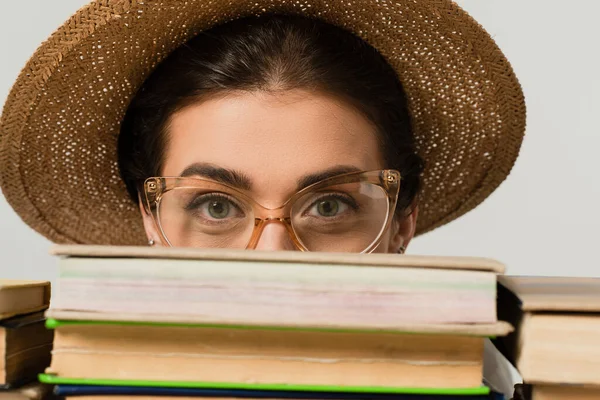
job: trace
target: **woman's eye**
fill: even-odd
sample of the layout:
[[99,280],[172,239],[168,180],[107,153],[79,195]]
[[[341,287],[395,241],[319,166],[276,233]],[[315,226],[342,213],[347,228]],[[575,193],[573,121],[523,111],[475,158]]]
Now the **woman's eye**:
[[243,217],[244,213],[240,207],[233,201],[229,199],[224,195],[220,194],[206,194],[198,197],[191,202],[186,208],[202,218],[210,220],[223,220],[229,218],[234,218]]
[[206,207],[209,215],[213,218],[218,219],[222,219],[227,217],[230,213],[230,206],[229,202],[224,201],[220,200],[214,200],[207,202]]
[[348,203],[340,199],[333,197],[326,197],[317,200],[308,210],[307,214],[311,216],[328,218],[335,217],[339,215],[347,212],[349,207]]

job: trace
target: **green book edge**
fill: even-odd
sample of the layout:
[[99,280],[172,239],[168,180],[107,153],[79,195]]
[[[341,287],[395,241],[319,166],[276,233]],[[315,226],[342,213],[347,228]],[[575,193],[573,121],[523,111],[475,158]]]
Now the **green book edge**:
[[[380,330],[332,328],[305,327],[267,326],[249,325],[194,323],[158,322],[138,321],[117,321],[95,320],[60,320],[52,318],[48,318],[45,323],[46,329],[56,329],[63,326],[78,325],[116,325],[139,326],[187,327],[202,327],[207,328],[230,329],[263,330],[300,331],[334,332],[345,333],[360,333],[371,332],[401,334],[423,334],[420,332],[415,332],[392,330]],[[444,333],[427,333],[432,335],[438,334],[442,335]],[[484,337],[486,336],[469,335],[467,336]],[[496,336],[489,336],[493,340]]]
[[261,384],[229,382],[201,382],[179,381],[156,381],[134,380],[103,379],[71,378],[59,377],[51,374],[39,374],[40,383],[55,385],[63,384],[68,385],[93,385],[116,386],[155,387],[184,388],[236,389],[255,390],[290,391],[298,391],[309,392],[313,391],[328,392],[361,393],[416,394],[445,395],[482,395],[489,394],[490,390],[487,386],[463,388],[423,388],[401,387],[338,386],[322,385],[269,384]]

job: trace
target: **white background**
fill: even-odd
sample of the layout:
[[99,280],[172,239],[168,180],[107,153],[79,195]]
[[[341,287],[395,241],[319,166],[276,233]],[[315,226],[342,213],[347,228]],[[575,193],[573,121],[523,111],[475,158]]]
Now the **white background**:
[[[413,241],[409,249],[412,254],[472,255],[496,258],[504,262],[510,274],[600,276],[599,249],[600,153],[600,24],[596,21],[600,12],[600,2],[591,0],[571,0],[567,2],[550,0],[461,0],[460,4],[492,34],[511,62],[524,88],[528,109],[528,128],[520,157],[509,179],[482,205],[457,221]],[[0,100],[2,104],[18,73],[37,46],[86,1],[82,0],[1,1],[0,6]],[[46,254],[50,243],[25,225],[0,195],[0,277],[44,279],[54,280],[56,273],[54,260]]]

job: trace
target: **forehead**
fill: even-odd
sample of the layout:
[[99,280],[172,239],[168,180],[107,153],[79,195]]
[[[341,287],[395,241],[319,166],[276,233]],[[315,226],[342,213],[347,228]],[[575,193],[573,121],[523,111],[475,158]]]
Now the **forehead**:
[[354,167],[361,170],[372,170],[383,168],[375,127],[352,106],[330,96],[298,90],[279,92],[246,92],[232,93],[193,104],[174,114],[170,120],[163,172],[164,176],[179,176],[190,164],[205,163],[242,172],[252,181],[252,189],[256,194],[285,195],[296,186],[296,182],[307,174],[312,174],[341,165]]

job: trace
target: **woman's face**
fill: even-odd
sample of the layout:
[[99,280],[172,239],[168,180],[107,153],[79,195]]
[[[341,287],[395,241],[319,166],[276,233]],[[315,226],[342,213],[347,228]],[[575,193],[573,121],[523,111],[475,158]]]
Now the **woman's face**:
[[[375,127],[352,107],[332,97],[301,90],[291,90],[276,92],[238,92],[211,98],[187,107],[173,115],[167,128],[167,137],[162,176],[180,176],[196,169],[198,178],[205,167],[221,169],[233,174],[246,184],[248,195],[265,208],[278,208],[298,191],[299,183],[309,181],[317,176],[324,177],[354,170],[369,171],[384,168]],[[402,246],[407,246],[414,233],[416,212],[405,219],[393,222],[375,252],[395,252]],[[265,226],[255,248],[262,250],[295,250],[293,242],[283,223],[270,223]],[[144,213],[144,222],[148,237],[160,244],[160,237],[150,217]]]

